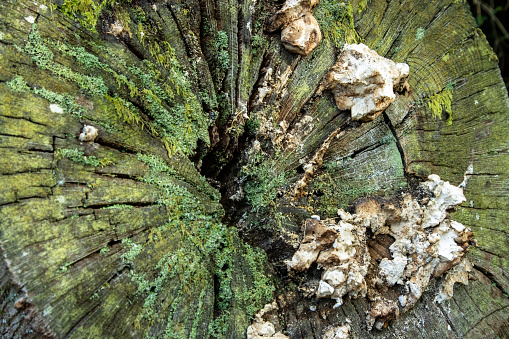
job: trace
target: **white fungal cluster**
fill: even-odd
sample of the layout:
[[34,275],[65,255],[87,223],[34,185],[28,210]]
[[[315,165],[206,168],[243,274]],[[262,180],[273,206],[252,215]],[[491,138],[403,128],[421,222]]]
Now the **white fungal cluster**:
[[82,131],[79,136],[79,140],[83,142],[86,142],[93,143],[96,138],[97,138],[98,134],[98,129],[93,126],[89,125],[85,125],[82,130]]
[[337,301],[337,306],[342,305],[342,297],[348,293],[352,297],[364,297],[368,289],[364,278],[368,271],[370,257],[365,244],[365,227],[358,227],[349,213],[343,212],[344,219],[336,223],[332,220],[320,221],[311,217],[305,223],[305,236],[298,250],[287,264],[289,268],[299,271],[307,270],[313,262],[317,262],[320,267],[324,268],[324,272],[315,293],[318,298],[330,297]]
[[409,66],[404,63],[396,63],[389,59],[383,58],[364,44],[345,44],[337,60],[328,73],[318,92],[328,89],[332,90],[337,107],[342,110],[351,109],[352,120],[359,120],[364,122],[373,120],[385,110],[396,98],[394,91],[401,91],[408,88],[406,81],[409,75]]
[[294,53],[302,55],[306,55],[316,48],[321,41],[322,35],[318,23],[312,14],[312,9],[318,2],[318,0],[287,0],[284,5],[270,20],[268,30],[272,32],[282,27],[281,38],[282,42],[286,49]]
[[[320,221],[316,218],[307,219],[304,225],[305,234],[298,250],[287,264],[289,268],[298,271],[305,271],[315,262],[324,270],[314,293],[319,298],[334,298],[337,306],[341,305],[343,297],[347,295],[354,298],[369,296],[373,306],[366,319],[369,327],[382,328],[388,321],[397,317],[401,311],[406,311],[417,302],[433,277],[437,277],[454,267],[447,276],[441,292],[435,301],[441,301],[452,297],[452,287],[455,282],[467,283],[469,265],[463,257],[470,245],[475,242],[472,231],[461,224],[448,218],[447,211],[465,201],[462,189],[443,181],[436,175],[430,175],[428,181],[421,184],[421,190],[429,192],[429,196],[421,200],[413,197],[408,193],[403,194],[402,200],[398,203],[368,199],[356,206],[356,213],[352,215],[340,209],[338,213],[341,220],[337,221],[332,219]],[[374,235],[389,235],[395,240],[389,247],[390,254],[378,261],[372,260],[367,243],[366,229],[370,229]],[[400,295],[394,300],[386,299],[381,292],[396,285],[400,286],[396,291]]]
[[350,324],[346,324],[342,326],[336,326],[327,328],[322,336],[322,339],[349,339],[350,337],[349,333],[350,329]]
[[252,324],[248,327],[247,332],[247,339],[289,339],[289,337],[285,335],[280,332],[276,332],[275,327],[272,322],[263,320],[263,317],[267,314],[277,310],[278,308],[277,304],[274,300],[273,302],[266,305],[259,311],[258,311]]

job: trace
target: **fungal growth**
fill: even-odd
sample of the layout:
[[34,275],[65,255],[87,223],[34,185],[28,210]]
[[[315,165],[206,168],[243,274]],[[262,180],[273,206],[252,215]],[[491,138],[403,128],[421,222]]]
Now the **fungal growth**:
[[89,125],[85,125],[82,130],[82,131],[79,136],[79,140],[83,142],[93,143],[96,138],[97,138],[98,134],[98,129],[93,126]]
[[[462,188],[454,186],[441,180],[437,175],[430,175],[427,181],[420,185],[419,198],[406,192],[400,197],[399,202],[379,199],[367,199],[357,204],[355,214],[348,213],[341,209],[338,212],[339,218],[320,221],[314,218],[307,219],[304,224],[304,237],[297,251],[287,263],[289,269],[297,271],[306,271],[315,261],[323,271],[321,278],[313,292],[317,298],[331,298],[337,301],[335,307],[341,306],[344,297],[348,295],[353,298],[368,296],[371,302],[371,309],[366,318],[368,328],[376,327],[378,330],[387,325],[388,321],[395,318],[412,307],[422,295],[432,278],[437,277],[448,271],[442,290],[435,300],[439,302],[452,297],[453,283],[458,282],[467,283],[470,265],[463,256],[471,244],[477,245],[470,229],[453,220],[449,219],[447,211],[465,201]],[[393,240],[384,255],[382,251],[374,251],[369,242],[381,236]],[[387,295],[397,295],[397,298],[391,298]],[[368,230],[373,236],[368,239]],[[388,288],[393,291],[387,294]]]
[[281,38],[284,47],[291,52],[306,56],[319,45],[322,35],[318,23],[312,14],[312,9],[318,2],[318,0],[287,0],[282,8],[274,16],[270,18],[268,26],[268,31],[273,32],[280,28],[282,29]]
[[396,98],[395,91],[399,92],[410,89],[407,80],[409,73],[409,66],[404,63],[396,63],[380,56],[375,51],[370,49],[365,44],[346,44],[318,90],[318,93],[329,88],[333,93],[337,107],[341,110],[351,109],[352,120],[359,120],[363,122],[371,121],[380,115]]
[[275,327],[272,321],[266,321],[262,318],[267,317],[275,318],[274,311],[276,311],[278,308],[276,301],[274,301],[266,305],[259,311],[258,311],[252,324],[248,327],[247,332],[247,339],[262,339],[266,338],[279,339],[289,339],[289,337],[279,332],[276,333]]
[[350,328],[350,324],[346,324],[342,326],[336,326],[327,328],[324,332],[322,339],[348,339],[350,338],[349,334]]

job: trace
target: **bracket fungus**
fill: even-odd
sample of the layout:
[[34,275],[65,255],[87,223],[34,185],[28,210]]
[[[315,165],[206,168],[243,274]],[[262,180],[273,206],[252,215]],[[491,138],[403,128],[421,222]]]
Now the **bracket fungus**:
[[311,10],[318,2],[318,0],[287,0],[282,8],[270,18],[267,31],[272,32],[280,28],[282,29],[281,38],[284,47],[291,52],[306,56],[319,45],[322,35],[318,23],[312,14]]
[[93,126],[89,125],[85,125],[82,130],[82,131],[79,136],[79,140],[83,142],[93,143],[97,137],[98,135],[98,129]]
[[337,107],[341,110],[351,109],[352,120],[359,120],[363,122],[371,121],[380,115],[396,98],[394,91],[399,92],[410,89],[406,81],[409,75],[409,66],[404,63],[396,63],[389,59],[383,58],[364,44],[345,44],[336,62],[331,68],[320,87],[318,93],[327,89],[332,90]]
[[[336,306],[342,305],[342,297],[348,295],[354,298],[368,296],[372,305],[366,319],[368,327],[380,329],[414,305],[426,289],[433,277],[438,277],[449,270],[441,291],[435,300],[440,302],[451,297],[454,282],[467,283],[470,265],[463,256],[471,245],[476,245],[472,231],[461,224],[449,218],[447,211],[465,201],[462,188],[454,186],[441,180],[437,175],[430,175],[427,181],[420,185],[418,194],[403,193],[398,201],[370,198],[360,201],[356,206],[355,215],[339,209],[339,220],[334,219],[320,220],[313,218],[307,219],[304,224],[304,238],[291,260],[286,261],[289,268],[298,271],[306,271],[315,261],[323,271],[321,278],[314,291],[317,298],[331,298],[336,300]],[[383,255],[372,249],[370,243],[380,235],[393,239]],[[388,288],[393,291],[387,294]],[[368,238],[369,233],[374,236]]]
[[267,338],[276,339],[289,339],[289,337],[285,335],[280,332],[276,332],[275,327],[271,321],[265,321],[263,316],[268,316],[279,308],[276,301],[271,302],[266,305],[260,310],[258,311],[252,324],[248,327],[246,335],[247,339],[263,339]]

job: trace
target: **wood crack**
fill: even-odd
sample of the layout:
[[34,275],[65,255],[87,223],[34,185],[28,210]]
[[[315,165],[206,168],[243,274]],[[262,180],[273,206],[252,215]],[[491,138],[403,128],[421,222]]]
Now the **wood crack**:
[[444,309],[443,305],[440,303],[436,303],[437,308],[441,311],[443,317],[446,321],[448,325],[449,325],[454,334],[457,338],[461,338],[462,337],[458,331],[452,320],[450,319],[448,314]]
[[469,333],[473,330],[478,326],[480,325],[482,321],[486,319],[492,315],[509,307],[509,305],[507,305],[503,307],[491,312],[488,314],[484,316],[479,320],[478,320],[474,326],[465,333],[465,337],[467,337]]
[[486,269],[477,265],[473,264],[473,268],[477,270],[482,274],[488,279],[491,281],[493,287],[496,287],[502,294],[505,298],[509,299],[508,295],[509,291],[506,291],[503,287],[501,283],[496,279],[495,275]]
[[66,338],[67,338],[78,328],[80,324],[85,323],[88,318],[91,317],[94,312],[98,310],[101,305],[101,304],[99,301],[91,310],[86,313],[80,318],[78,320],[69,330],[67,333],[65,333],[63,337]]
[[109,203],[95,204],[91,205],[87,204],[87,208],[96,209],[94,210],[103,209],[107,209],[114,206],[121,205],[126,205],[134,207],[139,207],[154,206],[158,205],[158,203],[150,202],[116,202],[114,203]]
[[384,120],[386,124],[389,128],[392,134],[396,141],[396,143],[401,159],[403,167],[403,170],[406,176],[407,165],[404,150],[398,137],[395,129],[389,117],[385,111],[383,113]]
[[21,116],[4,115],[2,114],[1,116],[11,119],[20,120],[24,120],[34,124],[37,125],[44,127],[49,127],[49,125],[44,124],[40,122],[34,121],[28,118]]

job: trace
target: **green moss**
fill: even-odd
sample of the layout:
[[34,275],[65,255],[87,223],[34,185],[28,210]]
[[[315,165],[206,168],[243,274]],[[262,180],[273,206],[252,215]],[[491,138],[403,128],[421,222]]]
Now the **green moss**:
[[215,42],[215,46],[217,53],[218,67],[223,70],[226,70],[230,68],[230,57],[228,51],[228,37],[225,31],[219,31],[216,38]]
[[49,70],[54,75],[69,81],[75,82],[78,86],[92,95],[105,95],[108,90],[102,78],[89,76],[72,71],[69,67],[59,64],[54,61],[54,54],[48,46],[43,41],[39,33],[37,25],[34,22],[27,41],[22,51],[28,54],[39,68]]
[[[61,7],[61,11],[66,15],[73,20],[79,21],[85,28],[89,29],[94,30],[97,23],[98,17],[102,10],[108,6],[116,5],[119,2],[116,0],[105,0],[101,1],[87,0],[65,0]],[[122,0],[125,6],[132,1],[128,0]]]
[[278,171],[275,160],[271,159],[265,160],[262,156],[258,156],[254,163],[244,167],[241,172],[245,179],[244,189],[248,201],[255,211],[261,211],[272,203],[276,197],[279,189],[286,184],[287,180],[284,171]]
[[114,105],[117,116],[123,120],[123,121],[133,125],[137,124],[141,125],[142,129],[147,125],[147,122],[143,120],[138,111],[136,107],[130,102],[123,99],[119,97],[111,97],[107,95],[104,97]]
[[55,159],[58,159],[61,155],[75,162],[80,163],[84,165],[92,166],[96,167],[101,166],[101,167],[106,166],[112,164],[112,162],[106,159],[99,159],[94,156],[85,156],[83,152],[77,149],[60,149],[56,151]]
[[121,22],[122,26],[128,34],[130,38],[131,36],[132,38],[132,33],[130,27],[131,23],[131,19],[128,10],[127,12],[127,7],[122,6],[118,6],[116,11],[118,20]]
[[[349,1],[322,0],[317,6],[314,15],[316,17],[323,34],[324,39],[331,41],[336,47],[340,48],[345,43],[356,43],[360,42],[360,38],[356,31],[354,25],[353,8]],[[358,8],[361,10],[362,6]]]
[[368,0],[362,0],[360,1],[359,1],[357,5],[358,7],[358,13],[361,13],[367,9],[368,4]]
[[13,91],[21,93],[30,92],[40,96],[48,100],[50,103],[57,104],[68,114],[82,116],[85,112],[84,108],[81,105],[77,104],[72,96],[68,94],[61,94],[53,92],[48,90],[43,87],[37,88],[34,86],[29,86],[21,76],[16,76],[5,84]]

